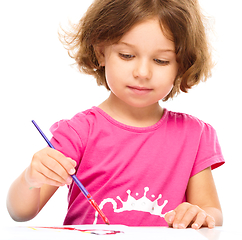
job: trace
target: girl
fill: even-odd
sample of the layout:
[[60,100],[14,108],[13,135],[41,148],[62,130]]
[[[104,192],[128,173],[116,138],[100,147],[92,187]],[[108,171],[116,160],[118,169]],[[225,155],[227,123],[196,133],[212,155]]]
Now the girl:
[[208,78],[212,67],[211,58],[198,2],[193,0],[96,0],[89,8],[86,14],[70,33],[66,33],[63,40],[67,45],[70,56],[75,59],[80,71],[95,76],[98,84],[106,87],[110,92],[109,98],[98,106],[79,113],[69,120],[63,120],[50,127],[53,137],[51,141],[56,150],[46,148],[34,154],[31,164],[26,169],[15,181],[10,188],[7,203],[9,213],[15,221],[26,221],[36,216],[59,187],[67,184],[69,189],[68,201],[69,205],[64,224],[82,224],[103,223],[88,203],[76,185],[72,183],[70,175],[74,173],[93,196],[112,224],[123,224],[131,226],[170,226],[176,228],[191,227],[195,229],[205,226],[212,228],[216,225],[222,225],[222,213],[211,171],[224,163],[224,161],[215,131],[211,126],[190,115],[168,111],[159,104],[159,99],[165,101],[182,91],[187,92],[191,87]]

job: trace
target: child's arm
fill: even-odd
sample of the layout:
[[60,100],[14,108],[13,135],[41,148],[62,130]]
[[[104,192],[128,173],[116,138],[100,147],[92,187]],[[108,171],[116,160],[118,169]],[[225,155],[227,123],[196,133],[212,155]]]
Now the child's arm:
[[52,149],[48,147],[40,151],[34,155],[31,163],[29,167],[14,181],[9,190],[7,201],[7,207],[10,214],[12,218],[16,221],[26,221],[31,219],[35,217],[55,192],[59,186],[63,186],[71,183],[71,178],[69,174],[74,174],[75,170],[76,162],[66,157],[62,154],[56,150]]
[[197,229],[203,226],[211,228],[215,226],[221,226],[223,221],[222,213],[216,189],[212,175],[210,166],[209,167],[190,178],[188,185],[186,194],[187,196],[187,202],[180,204],[177,208],[170,212],[165,215],[165,219],[169,225],[175,228],[185,228],[189,226],[195,229]]

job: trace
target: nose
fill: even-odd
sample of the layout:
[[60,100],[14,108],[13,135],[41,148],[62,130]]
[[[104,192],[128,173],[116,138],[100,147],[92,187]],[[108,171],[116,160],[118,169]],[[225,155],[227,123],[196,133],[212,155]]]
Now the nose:
[[147,80],[151,79],[152,75],[152,71],[151,66],[148,60],[144,59],[140,59],[142,60],[137,61],[135,65],[135,67],[133,73],[134,77],[137,79],[142,79]]

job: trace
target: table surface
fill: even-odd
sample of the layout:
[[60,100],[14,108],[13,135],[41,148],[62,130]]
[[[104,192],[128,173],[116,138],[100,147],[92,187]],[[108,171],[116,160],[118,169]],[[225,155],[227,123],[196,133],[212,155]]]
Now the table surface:
[[204,236],[209,240],[242,240],[242,229],[234,229],[222,227],[215,227],[214,229],[202,228],[197,231],[200,233]]
[[188,229],[180,230],[182,229],[175,229],[163,227],[129,227],[121,225],[80,225],[76,226],[38,227],[34,226],[24,227],[23,226],[19,227],[18,226],[12,227],[0,227],[0,240],[38,240],[43,239],[47,240],[52,239],[60,240],[73,239],[80,239],[89,240],[96,239],[100,240],[105,239],[125,239],[125,240],[142,238],[140,239],[147,239],[152,238],[152,240],[161,239],[172,240],[176,239],[183,240],[207,240],[205,239],[214,240],[223,240],[234,239],[232,240],[242,239],[242,230],[227,230],[222,227],[217,227],[213,229],[203,228],[198,230]]

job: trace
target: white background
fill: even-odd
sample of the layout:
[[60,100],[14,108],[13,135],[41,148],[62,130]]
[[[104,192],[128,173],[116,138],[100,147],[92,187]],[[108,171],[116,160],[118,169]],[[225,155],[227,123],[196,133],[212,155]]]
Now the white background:
[[[9,217],[6,207],[6,197],[10,185],[14,180],[29,164],[34,153],[47,145],[30,122],[34,119],[50,139],[49,127],[55,122],[61,119],[70,118],[75,114],[102,102],[109,95],[104,87],[97,87],[95,81],[92,77],[81,74],[74,68],[69,65],[74,62],[69,56],[58,39],[58,32],[60,24],[64,27],[68,26],[68,21],[77,22],[91,3],[91,0],[44,0],[40,1],[22,0],[0,0],[0,102],[1,106],[0,113],[0,145],[1,169],[0,179],[1,187],[0,210],[0,218],[1,224],[6,226],[25,225],[61,225],[66,214],[67,202],[67,187],[60,188],[42,211],[35,219],[25,223],[16,223]],[[241,167],[241,137],[242,133],[241,120],[241,59],[242,52],[241,48],[242,36],[240,31],[242,19],[241,9],[238,0],[199,0],[206,15],[210,16],[210,22],[214,32],[210,35],[214,49],[214,60],[218,63],[214,69],[212,78],[193,89],[187,94],[181,94],[172,101],[162,104],[170,110],[188,113],[197,117],[204,121],[209,123],[216,129],[226,162],[225,165],[213,171],[216,184],[224,214],[224,223],[226,227],[240,226],[241,204],[242,200],[241,187],[242,180]]]

